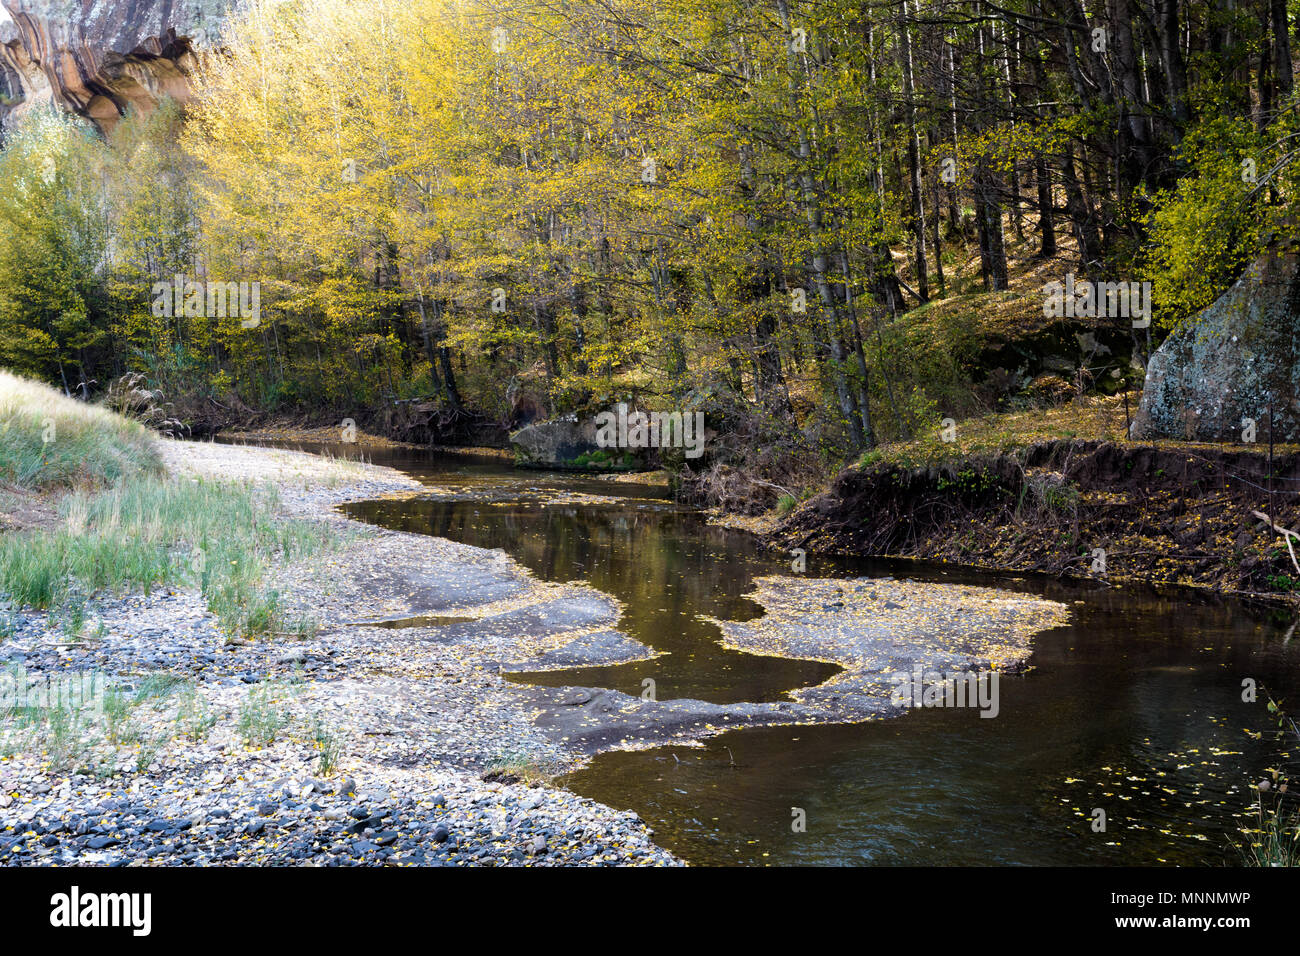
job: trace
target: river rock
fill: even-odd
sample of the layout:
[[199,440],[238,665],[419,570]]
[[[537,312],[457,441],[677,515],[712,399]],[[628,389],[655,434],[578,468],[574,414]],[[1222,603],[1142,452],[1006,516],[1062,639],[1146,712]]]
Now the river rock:
[[584,454],[590,454],[601,449],[596,440],[597,426],[593,415],[580,420],[575,414],[563,418],[531,424],[511,434],[510,440],[517,464],[527,467],[552,468],[572,468],[574,459]]

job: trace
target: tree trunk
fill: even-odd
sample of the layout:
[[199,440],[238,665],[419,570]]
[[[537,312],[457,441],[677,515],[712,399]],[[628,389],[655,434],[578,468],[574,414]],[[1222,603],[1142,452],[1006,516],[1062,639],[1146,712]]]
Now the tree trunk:
[[1055,256],[1057,250],[1054,225],[1052,188],[1049,167],[1043,154],[1040,150],[1035,156],[1035,171],[1039,216],[1039,230],[1041,234],[1040,257],[1046,259]]
[[914,262],[919,296],[924,302],[929,300],[926,249],[925,224],[921,176],[919,139],[916,122],[915,95],[913,74],[914,70],[910,34],[910,15],[907,0],[903,0],[902,13],[897,22],[900,65],[902,74],[905,118],[907,130],[907,156],[911,197],[912,230],[915,256]]
[[1271,0],[1270,4],[1274,51],[1274,72],[1280,107],[1290,97],[1294,88],[1294,81],[1289,32],[1287,28],[1288,15],[1287,0]]

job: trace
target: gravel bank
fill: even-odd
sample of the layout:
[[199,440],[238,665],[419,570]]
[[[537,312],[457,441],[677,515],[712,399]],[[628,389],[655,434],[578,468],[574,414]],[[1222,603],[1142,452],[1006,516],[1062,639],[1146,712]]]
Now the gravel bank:
[[181,480],[204,477],[273,485],[286,514],[334,524],[347,543],[323,557],[274,569],[269,581],[288,610],[313,618],[314,629],[306,639],[251,642],[227,639],[196,591],[168,589],[93,602],[88,611],[94,636],[73,642],[43,614],[19,614],[0,650],[0,664],[23,669],[29,682],[93,672],[112,690],[102,713],[88,712],[38,754],[24,749],[12,733],[0,745],[0,863],[418,865],[672,865],[680,862],[651,842],[651,833],[640,819],[545,784],[546,778],[578,764],[584,755],[536,724],[527,697],[501,673],[649,656],[651,650],[611,630],[621,608],[611,597],[584,586],[539,583],[502,553],[361,526],[333,510],[339,502],[434,491],[395,470],[285,451],[226,445],[167,442],[163,449],[168,466]]

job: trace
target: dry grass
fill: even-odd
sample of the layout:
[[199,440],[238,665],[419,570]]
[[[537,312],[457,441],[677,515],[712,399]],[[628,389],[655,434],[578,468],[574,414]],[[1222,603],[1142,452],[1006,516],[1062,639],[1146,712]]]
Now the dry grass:
[[25,492],[111,484],[124,477],[161,473],[161,463],[153,436],[144,426],[96,406],[72,399],[47,386],[0,370],[0,483]]
[[[948,434],[955,438],[946,442],[941,422],[933,422],[925,435],[913,440],[885,444],[866,453],[859,462],[860,466],[889,465],[906,468],[920,467],[963,460],[974,457],[992,457],[1040,442],[1072,439],[1122,441],[1126,438],[1125,411],[1122,397],[1097,397],[1079,399],[1056,408],[1009,413],[997,413],[958,422]],[[1130,396],[1130,412],[1136,411],[1136,398]]]
[[[999,413],[963,420],[955,424],[955,441],[944,441],[941,423],[933,422],[925,435],[914,440],[884,444],[866,453],[859,462],[859,467],[886,466],[913,468],[1006,454],[1040,442],[1070,440],[1128,442],[1123,396],[1088,396],[1054,408],[1008,413]],[[1258,452],[1262,447],[1259,443],[1238,445],[1197,443],[1169,440],[1144,441],[1142,446],[1178,451],[1239,449]],[[1278,445],[1274,448],[1279,455],[1300,451],[1300,445]],[[1129,415],[1136,413],[1141,393],[1130,393]]]

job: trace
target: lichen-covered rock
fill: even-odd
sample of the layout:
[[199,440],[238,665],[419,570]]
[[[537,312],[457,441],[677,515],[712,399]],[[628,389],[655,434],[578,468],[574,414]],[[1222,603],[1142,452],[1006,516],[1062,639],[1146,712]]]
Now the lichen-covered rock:
[[589,416],[580,421],[575,415],[563,418],[534,423],[511,434],[510,442],[518,464],[526,467],[549,468],[572,468],[580,456],[593,454],[601,450],[596,439],[597,427],[594,419]]
[[108,132],[131,106],[146,113],[168,96],[184,103],[190,97],[190,78],[205,50],[216,45],[230,4],[229,0],[139,0],[129,3],[98,0],[2,0],[8,16],[0,16],[0,112],[21,112],[35,104],[53,102],[89,119]]
[[1300,441],[1300,280],[1300,256],[1295,247],[1278,245],[1265,252],[1227,292],[1170,336],[1149,361],[1142,400],[1131,429],[1134,438],[1169,438],[1211,442],[1268,439],[1269,406],[1273,411],[1273,431],[1277,442]]

